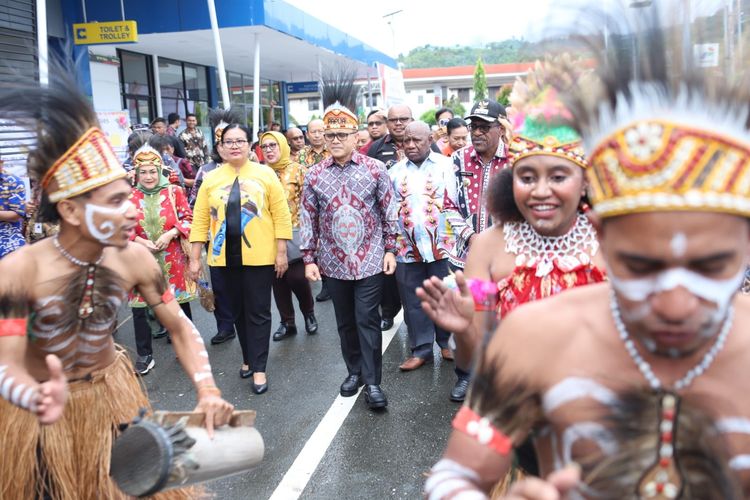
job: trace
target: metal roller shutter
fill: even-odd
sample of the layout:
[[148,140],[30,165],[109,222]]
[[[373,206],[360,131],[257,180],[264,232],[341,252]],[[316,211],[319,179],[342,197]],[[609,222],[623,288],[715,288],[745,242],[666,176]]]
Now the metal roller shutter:
[[[34,0],[0,0],[0,82],[38,81],[38,71],[36,45],[36,13]],[[14,174],[24,176],[26,156],[29,146],[33,144],[33,133],[18,129],[6,121],[0,119],[0,156],[5,162],[4,168]]]

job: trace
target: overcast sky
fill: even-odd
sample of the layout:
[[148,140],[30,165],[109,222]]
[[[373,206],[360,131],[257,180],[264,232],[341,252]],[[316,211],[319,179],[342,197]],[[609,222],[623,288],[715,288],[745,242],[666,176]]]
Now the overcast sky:
[[[427,44],[438,46],[468,45],[475,46],[511,38],[537,39],[544,36],[545,19],[551,13],[555,24],[559,25],[561,13],[559,7],[561,3],[577,5],[592,4],[591,0],[390,0],[284,0],[289,3],[389,55],[393,56]],[[693,15],[715,11],[717,7],[735,2],[735,0],[652,0],[656,4],[673,3],[680,6],[690,3]],[[627,5],[633,0],[605,0],[612,2],[622,1]],[[382,16],[401,10],[387,19]],[[576,9],[565,10],[575,15]],[[574,25],[576,19],[572,16],[570,23]],[[596,0],[600,5],[604,0]]]

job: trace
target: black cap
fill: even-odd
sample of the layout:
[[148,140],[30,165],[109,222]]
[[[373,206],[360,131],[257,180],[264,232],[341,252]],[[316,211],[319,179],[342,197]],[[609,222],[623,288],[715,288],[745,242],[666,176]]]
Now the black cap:
[[507,118],[505,107],[493,100],[483,100],[474,104],[469,115],[465,117],[466,120],[481,119],[488,122],[496,122],[500,116]]

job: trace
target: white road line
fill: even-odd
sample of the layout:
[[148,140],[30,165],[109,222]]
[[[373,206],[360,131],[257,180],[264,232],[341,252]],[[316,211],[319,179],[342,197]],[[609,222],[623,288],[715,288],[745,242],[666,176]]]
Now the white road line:
[[130,314],[122,321],[116,326],[115,331],[119,330],[119,328],[132,319],[132,314]]
[[[348,397],[337,396],[335,400],[271,496],[269,500],[295,500],[299,498],[326,452],[357,400],[361,389],[356,396]],[[383,332],[382,350],[384,353],[398,330],[403,320],[403,310],[394,319],[394,325],[390,330]]]

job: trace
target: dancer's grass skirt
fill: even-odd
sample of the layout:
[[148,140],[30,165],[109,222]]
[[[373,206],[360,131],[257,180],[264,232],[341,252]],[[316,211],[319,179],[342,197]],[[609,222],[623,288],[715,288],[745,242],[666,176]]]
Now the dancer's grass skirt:
[[[109,476],[111,448],[120,424],[131,422],[141,408],[151,409],[147,397],[126,354],[118,350],[115,361],[109,366],[94,373],[84,381],[76,381],[69,384],[69,395],[62,418],[53,425],[41,426],[35,416],[0,399],[0,443],[5,454],[0,463],[0,498],[26,500],[47,497],[53,500],[125,499],[129,497],[120,491]],[[154,497],[168,499],[196,498],[198,494],[192,490],[171,490]]]

